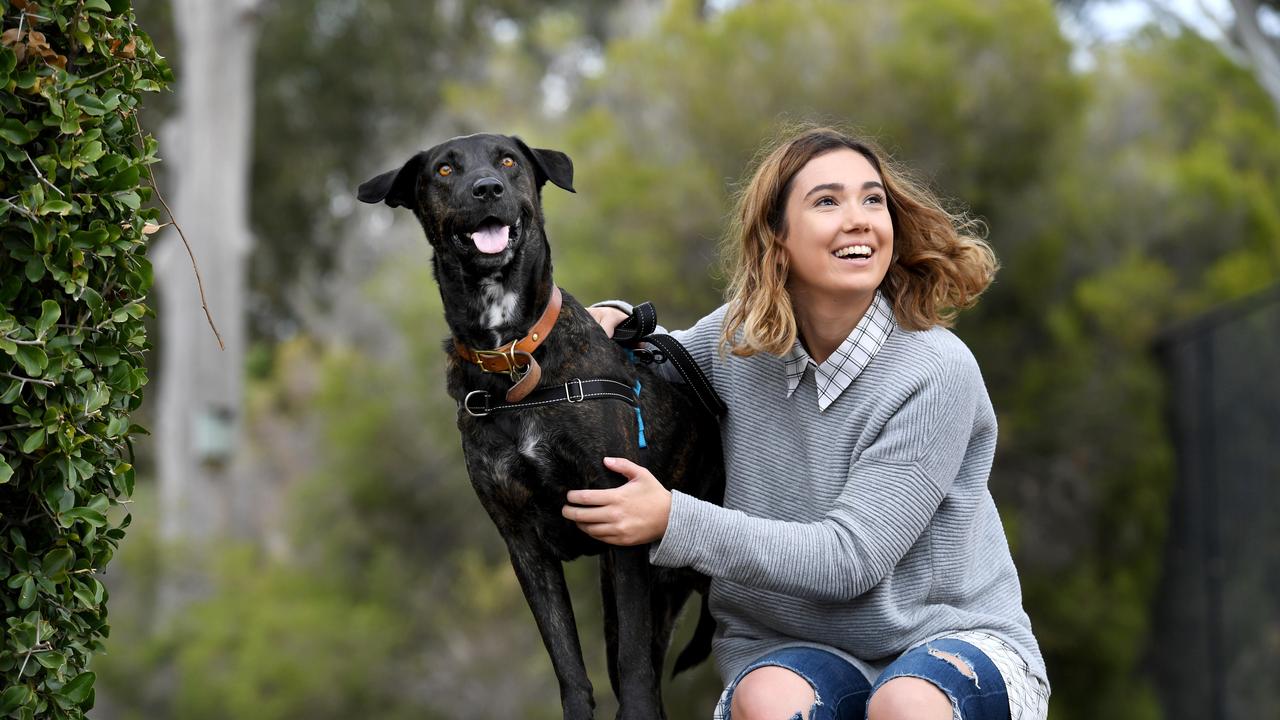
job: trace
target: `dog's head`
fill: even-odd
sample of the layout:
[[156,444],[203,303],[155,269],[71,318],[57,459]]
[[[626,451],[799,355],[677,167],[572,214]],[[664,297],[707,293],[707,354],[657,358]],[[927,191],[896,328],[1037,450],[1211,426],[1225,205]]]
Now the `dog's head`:
[[384,202],[392,207],[408,207],[415,213],[435,251],[453,257],[465,265],[480,268],[498,268],[508,263],[531,239],[542,240],[541,188],[547,181],[572,192],[573,167],[568,155],[558,151],[528,147],[519,137],[487,134],[456,137],[415,155],[400,168],[378,175],[359,186],[358,199],[368,203]]

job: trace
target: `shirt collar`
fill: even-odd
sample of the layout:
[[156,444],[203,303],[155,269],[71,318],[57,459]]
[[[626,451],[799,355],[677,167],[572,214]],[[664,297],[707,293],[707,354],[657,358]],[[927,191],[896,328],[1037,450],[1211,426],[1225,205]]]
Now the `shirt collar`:
[[798,339],[783,358],[787,384],[787,397],[791,397],[800,383],[808,366],[815,367],[815,380],[817,385],[819,411],[824,410],[855,380],[888,338],[894,325],[892,308],[881,292],[877,290],[868,309],[858,324],[832,355],[819,365],[811,358]]

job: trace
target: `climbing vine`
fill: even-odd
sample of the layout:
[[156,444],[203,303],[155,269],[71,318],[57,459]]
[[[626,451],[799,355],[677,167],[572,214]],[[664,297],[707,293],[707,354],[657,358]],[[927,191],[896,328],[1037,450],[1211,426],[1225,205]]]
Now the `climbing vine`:
[[105,588],[98,577],[111,558],[131,519],[122,507],[133,491],[130,438],[144,430],[129,422],[147,379],[142,356],[148,345],[144,322],[153,273],[145,254],[148,236],[158,228],[158,211],[145,206],[153,190],[144,183],[148,164],[155,162],[156,143],[138,124],[141,96],[166,87],[173,75],[136,22],[128,0],[0,0],[0,236],[0,582],[0,718],[81,718],[94,704],[94,676],[88,665],[108,632]]

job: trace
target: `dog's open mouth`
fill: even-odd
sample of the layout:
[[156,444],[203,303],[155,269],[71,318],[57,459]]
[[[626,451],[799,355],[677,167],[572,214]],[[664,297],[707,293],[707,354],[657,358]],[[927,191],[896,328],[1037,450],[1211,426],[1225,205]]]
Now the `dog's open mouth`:
[[481,253],[490,254],[497,254],[502,252],[513,242],[518,238],[521,227],[521,223],[518,219],[514,228],[491,216],[482,221],[473,231],[467,235]]

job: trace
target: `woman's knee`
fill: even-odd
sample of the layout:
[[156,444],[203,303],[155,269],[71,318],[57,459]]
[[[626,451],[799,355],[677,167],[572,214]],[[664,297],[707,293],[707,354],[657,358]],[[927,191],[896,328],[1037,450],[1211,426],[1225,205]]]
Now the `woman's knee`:
[[763,666],[748,673],[736,685],[731,696],[730,713],[732,720],[790,720],[798,713],[807,720],[816,699],[815,690],[805,678],[785,668],[777,666]]
[[922,679],[910,677],[897,677],[887,682],[876,690],[871,697],[867,713],[868,720],[951,720],[953,714],[951,701],[941,690],[930,682]]

